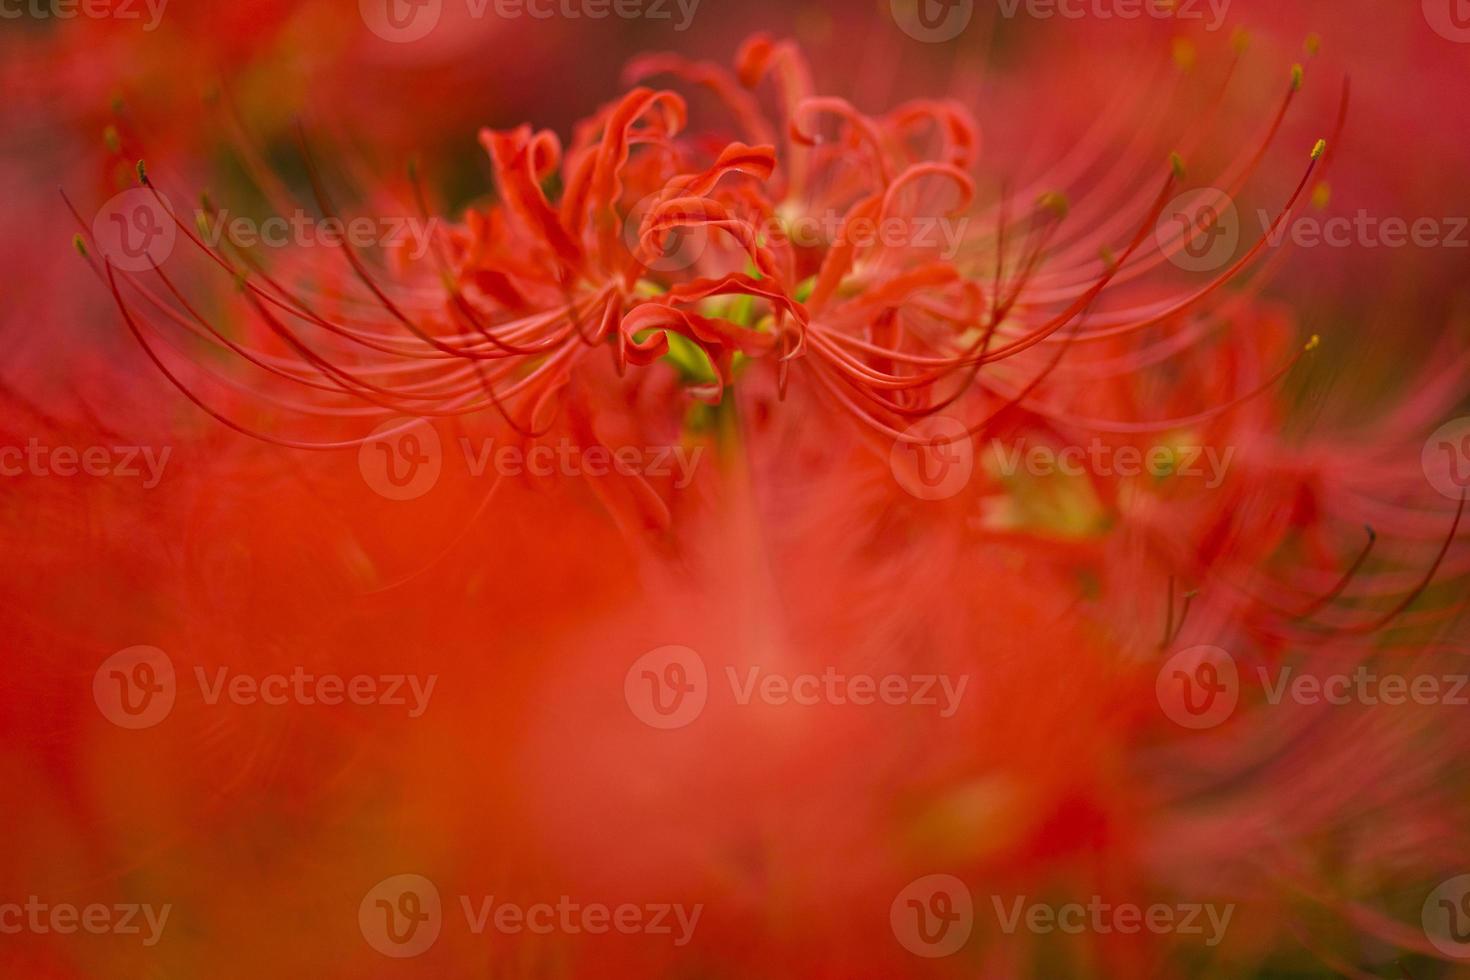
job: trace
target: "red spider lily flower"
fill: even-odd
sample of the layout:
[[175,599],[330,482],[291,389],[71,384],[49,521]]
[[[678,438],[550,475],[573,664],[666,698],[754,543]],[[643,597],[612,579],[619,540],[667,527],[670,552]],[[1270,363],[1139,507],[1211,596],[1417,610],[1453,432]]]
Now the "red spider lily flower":
[[[350,404],[427,417],[464,416],[495,409],[523,435],[541,430],[555,399],[602,344],[610,346],[619,372],[669,356],[672,337],[688,345],[703,376],[690,392],[713,402],[733,383],[736,361],[774,363],[783,394],[793,365],[832,400],[891,438],[925,443],[897,428],[945,409],[968,415],[972,435],[1035,394],[1073,345],[1134,336],[1218,304],[1222,287],[1262,256],[1267,235],[1200,289],[1099,309],[1114,292],[1138,296],[1147,275],[1190,244],[1195,229],[1157,237],[1153,228],[1183,173],[1178,157],[1150,192],[1146,174],[1117,209],[1135,217],[1102,222],[1075,240],[1058,236],[1069,206],[1058,193],[1035,193],[1036,205],[1012,217],[1004,199],[989,210],[994,224],[983,233],[964,218],[946,256],[912,231],[970,210],[979,131],[966,112],[951,102],[910,102],[882,119],[869,118],[841,99],[812,96],[809,72],[794,46],[757,37],[742,49],[734,75],[664,55],[637,62],[634,77],[669,71],[713,88],[753,141],[783,131],[783,150],[733,140],[712,153],[705,138],[684,137],[686,102],[673,91],[637,88],[581,125],[565,157],[555,134],[526,127],[480,135],[493,165],[500,200],[434,239],[431,260],[401,265],[385,285],[353,244],[339,248],[355,279],[355,301],[377,309],[376,325],[327,315],[251,258],[208,245],[175,215],[181,233],[240,283],[259,330],[285,346],[287,358],[235,344],[201,318],[161,268],[154,270],[167,295],[106,262],[99,268],[144,348],[160,359],[142,329],[163,316],[230,348],[275,379],[337,396],[338,406],[313,409],[318,418],[357,414]],[[1244,150],[1226,172],[1227,194],[1238,190],[1261,162],[1300,84],[1299,71],[1260,146]],[[1075,420],[1123,432],[1175,428],[1225,411],[1274,383],[1295,357],[1262,384],[1192,416],[1145,423]],[[659,272],[661,252],[671,236],[708,235],[713,246],[687,269]],[[746,90],[771,74],[779,80],[780,126],[767,122]],[[790,242],[782,232],[825,214],[836,219],[830,240]],[[1286,220],[1325,157],[1320,141],[1272,228]],[[327,218],[337,216],[307,151],[314,190]],[[821,140],[811,127],[824,116],[838,123],[839,137]],[[862,231],[908,228],[904,241],[870,240]],[[627,233],[636,203],[647,203],[632,246]],[[937,185],[949,192],[950,206],[936,215]],[[558,203],[544,189],[554,176],[562,187]],[[1135,347],[1131,362],[1146,363],[1151,349]],[[141,297],[150,316],[133,312]]]

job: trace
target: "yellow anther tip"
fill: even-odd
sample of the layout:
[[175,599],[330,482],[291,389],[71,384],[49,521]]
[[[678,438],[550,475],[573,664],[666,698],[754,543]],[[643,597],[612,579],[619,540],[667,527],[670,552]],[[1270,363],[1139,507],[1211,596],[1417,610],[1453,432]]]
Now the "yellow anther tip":
[[1041,193],[1037,199],[1037,206],[1053,212],[1059,218],[1065,218],[1069,212],[1070,207],[1068,198],[1062,193],[1054,191]]

